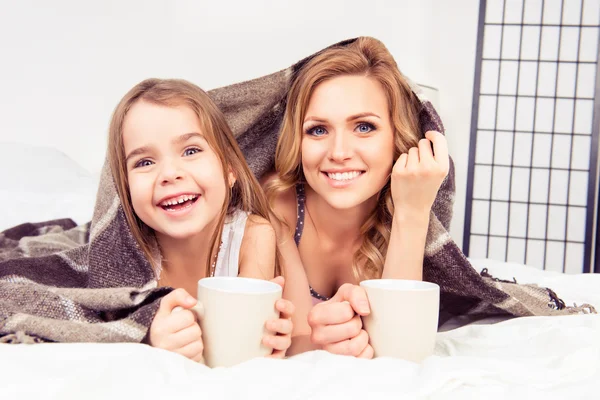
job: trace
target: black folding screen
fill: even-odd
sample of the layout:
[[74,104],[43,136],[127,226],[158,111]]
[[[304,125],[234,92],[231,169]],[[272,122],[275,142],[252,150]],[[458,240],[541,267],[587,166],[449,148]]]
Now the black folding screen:
[[480,6],[479,32],[471,130],[471,144],[463,245],[466,255],[475,258],[487,258],[523,263],[543,269],[575,273],[595,270],[592,255],[596,213],[596,190],[599,117],[598,41],[600,33],[600,0],[482,0]]

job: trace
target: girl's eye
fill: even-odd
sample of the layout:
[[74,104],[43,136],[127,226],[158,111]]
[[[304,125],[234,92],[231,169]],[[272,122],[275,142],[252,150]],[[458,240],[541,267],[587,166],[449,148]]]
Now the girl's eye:
[[184,151],[184,156],[190,156],[197,153],[202,151],[201,149],[194,147],[193,148],[189,148]]
[[147,159],[143,159],[139,161],[134,165],[134,168],[137,168],[149,166],[153,164],[153,162]]
[[322,126],[316,126],[306,130],[307,134],[314,136],[318,136],[317,137],[325,135],[327,133],[326,129]]
[[375,130],[375,128],[372,124],[363,122],[358,125],[357,128],[356,128],[359,133],[369,133],[374,130]]

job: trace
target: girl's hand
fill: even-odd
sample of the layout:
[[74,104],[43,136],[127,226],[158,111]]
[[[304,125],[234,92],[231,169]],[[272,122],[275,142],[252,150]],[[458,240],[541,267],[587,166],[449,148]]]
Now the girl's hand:
[[[149,343],[151,346],[175,352],[197,362],[203,362],[203,343],[201,330],[196,320],[195,314],[190,309],[198,302],[183,289],[176,289],[167,295],[162,299],[158,310],[150,327]],[[177,307],[183,308],[180,311],[172,312]]]
[[[408,152],[401,154],[393,167],[391,181],[391,191],[394,204],[395,212],[406,212],[410,213],[419,212],[426,213],[428,216],[439,189],[449,170],[449,158],[446,137],[437,131],[429,131],[425,133],[425,138],[420,140],[417,147],[410,148]],[[431,147],[433,143],[433,152]]]
[[345,283],[330,300],[316,305],[312,308],[308,316],[308,322],[312,329],[311,340],[315,344],[320,345],[322,349],[335,354],[350,355],[361,358],[373,358],[373,349],[369,344],[369,336],[363,328],[361,317],[370,314],[370,308],[365,290],[359,286]]
[[[268,357],[275,358],[284,358],[287,350],[291,344],[291,337],[293,326],[291,318],[295,311],[295,307],[291,301],[284,299],[279,299],[275,304],[276,309],[280,312],[280,317],[279,319],[267,321],[266,329],[273,334],[268,334],[263,337],[262,342],[265,346],[273,348],[273,353]],[[271,281],[276,283],[283,287],[285,282],[283,277],[277,277]]]

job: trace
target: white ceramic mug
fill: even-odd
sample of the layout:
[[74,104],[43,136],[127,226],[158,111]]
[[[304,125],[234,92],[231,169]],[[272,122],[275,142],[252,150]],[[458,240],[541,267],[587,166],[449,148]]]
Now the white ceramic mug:
[[415,362],[419,362],[433,353],[438,324],[440,291],[437,284],[419,281],[388,279],[363,280],[360,284],[366,291],[370,305],[371,313],[363,318],[363,325],[369,336],[369,342],[373,348],[375,357],[390,356]]
[[266,321],[279,318],[279,313],[275,308],[276,301],[281,298],[282,288],[277,284],[269,281],[257,279],[236,277],[211,277],[198,280],[197,305],[191,309],[197,316],[201,328],[204,348],[203,356],[205,364],[210,367],[229,367],[254,358],[270,355],[273,349],[262,345],[263,336],[267,333],[265,326]]

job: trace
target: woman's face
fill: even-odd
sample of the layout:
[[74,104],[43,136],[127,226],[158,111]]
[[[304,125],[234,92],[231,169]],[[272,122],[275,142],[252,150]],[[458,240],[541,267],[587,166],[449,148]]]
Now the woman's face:
[[387,99],[384,91],[379,82],[372,78],[361,76],[348,75],[334,78],[317,85],[311,97],[303,123],[302,150],[302,168],[309,186],[332,207],[338,209],[347,209],[362,205],[371,199],[375,200],[388,179],[394,162],[394,136]]

